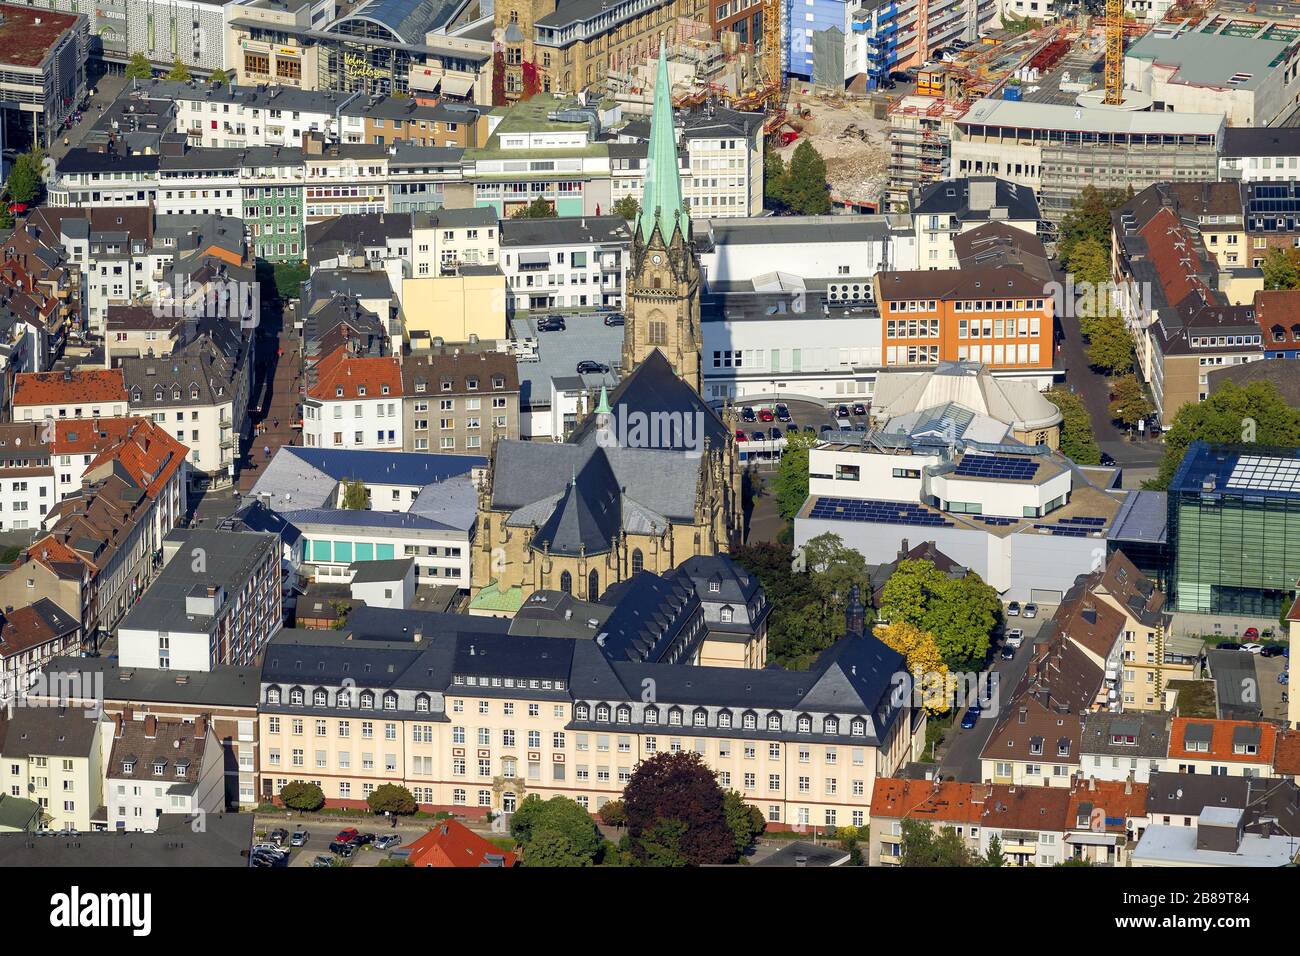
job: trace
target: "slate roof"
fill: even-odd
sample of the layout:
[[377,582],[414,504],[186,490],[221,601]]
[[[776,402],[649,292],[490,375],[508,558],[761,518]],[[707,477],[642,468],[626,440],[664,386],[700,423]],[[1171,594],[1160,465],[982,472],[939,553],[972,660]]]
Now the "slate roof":
[[71,837],[48,836],[33,838],[28,834],[0,834],[0,867],[161,867],[170,869],[200,867],[248,867],[247,852],[253,840],[253,815],[246,813],[217,813],[204,815],[202,828],[195,828],[196,818],[182,814],[164,814],[159,817],[157,830],[152,833],[90,832]]
[[6,720],[0,715],[0,753],[6,757],[21,758],[34,756],[85,757],[90,755],[96,731],[102,721],[84,707],[71,706],[67,707],[17,707]]

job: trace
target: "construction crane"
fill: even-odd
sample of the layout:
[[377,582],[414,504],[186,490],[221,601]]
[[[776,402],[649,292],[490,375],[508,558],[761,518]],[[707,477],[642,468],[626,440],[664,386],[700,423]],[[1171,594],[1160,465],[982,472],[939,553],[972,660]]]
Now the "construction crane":
[[1118,106],[1123,103],[1124,57],[1124,0],[1106,0],[1105,51],[1104,77],[1105,81],[1105,105]]

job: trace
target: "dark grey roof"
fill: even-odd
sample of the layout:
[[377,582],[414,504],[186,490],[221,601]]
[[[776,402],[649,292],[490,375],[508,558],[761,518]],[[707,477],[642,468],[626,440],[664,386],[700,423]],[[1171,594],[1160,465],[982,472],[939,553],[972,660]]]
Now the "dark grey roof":
[[[910,212],[914,215],[949,214],[964,222],[994,219],[990,212],[995,208],[1005,212],[995,218],[1015,220],[1036,220],[1041,218],[1038,202],[1033,189],[994,177],[969,177],[951,180],[942,180],[921,188],[913,195]],[[971,205],[971,184],[994,183],[993,201],[991,206]]]
[[558,554],[569,555],[606,553],[611,549],[622,524],[620,503],[619,484],[604,454],[592,454],[575,474],[533,539],[533,547]]
[[376,583],[402,580],[410,570],[414,562],[414,558],[407,557],[397,559],[354,562],[348,568],[354,573],[350,583]]
[[1221,156],[1234,158],[1258,156],[1300,156],[1300,128],[1290,127],[1236,127],[1230,126],[1224,129],[1221,152]]
[[209,707],[253,708],[257,705],[259,669],[253,666],[218,665],[209,671],[163,670],[144,668],[121,668],[112,657],[81,658],[63,657],[53,659],[45,668],[47,688],[56,693],[58,680],[67,680],[82,688],[93,687],[101,680],[104,701],[203,705]]
[[310,261],[314,266],[325,260],[347,255],[362,255],[367,248],[386,245],[389,240],[397,238],[410,239],[412,230],[412,215],[408,213],[383,212],[347,214],[307,224],[305,239]]
[[[1243,650],[1222,650],[1215,648],[1206,653],[1207,669],[1214,682],[1218,712],[1221,719],[1260,720],[1263,713],[1258,693],[1253,690],[1259,686],[1255,655]],[[1190,737],[1192,727],[1188,726],[1189,739],[1200,739]]]
[[776,852],[757,861],[752,865],[764,867],[817,867],[840,866],[850,859],[850,853],[836,846],[816,844],[805,841],[795,841],[786,845]]
[[1107,534],[1108,541],[1145,543],[1161,545],[1166,543],[1168,515],[1167,496],[1165,492],[1141,490],[1131,490],[1125,494],[1116,517]]
[[[1171,722],[1169,715],[1163,713],[1134,711],[1127,713],[1095,713],[1085,716],[1079,753],[1135,758],[1154,759],[1164,758],[1167,753]],[[1125,742],[1131,737],[1134,743]]]
[[96,716],[96,710],[77,706],[62,707],[18,707],[7,721],[0,717],[0,732],[3,742],[0,746],[0,754],[6,757],[24,757],[48,755],[66,757],[86,757],[90,755],[96,729],[103,720]]
[[631,232],[627,221],[617,216],[591,216],[585,217],[568,216],[550,219],[507,219],[502,222],[501,246],[539,246],[552,247],[575,244],[616,243],[628,244],[631,240]]
[[248,813],[207,813],[198,827],[194,817],[182,814],[164,814],[158,817],[157,830],[152,833],[117,831],[80,833],[74,836],[16,834],[0,834],[0,867],[111,867],[116,868],[139,867],[191,868],[202,867],[248,867],[247,853],[252,844],[254,817]]
[[686,577],[676,573],[662,576],[643,570],[631,578],[609,588],[602,597],[602,603],[613,604],[614,610],[604,622],[596,639],[609,660],[652,661],[690,660],[705,634],[701,629],[692,640],[692,624],[702,613],[702,608]]

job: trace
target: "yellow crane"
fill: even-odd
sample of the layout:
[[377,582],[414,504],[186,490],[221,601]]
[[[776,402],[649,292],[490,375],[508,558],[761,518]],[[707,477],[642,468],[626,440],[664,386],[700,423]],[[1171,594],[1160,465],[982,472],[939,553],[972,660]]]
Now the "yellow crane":
[[1123,66],[1124,46],[1124,33],[1123,0],[1106,0],[1105,55],[1104,77],[1105,81],[1105,105],[1120,106],[1124,100],[1123,91],[1124,70]]

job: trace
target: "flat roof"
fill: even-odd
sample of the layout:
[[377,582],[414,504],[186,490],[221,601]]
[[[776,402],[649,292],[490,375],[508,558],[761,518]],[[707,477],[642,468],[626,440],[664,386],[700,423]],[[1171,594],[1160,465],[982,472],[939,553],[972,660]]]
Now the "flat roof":
[[1300,448],[1274,448],[1266,446],[1212,446],[1197,440],[1188,449],[1170,485],[1170,492],[1215,494],[1222,493],[1268,497],[1300,497]]
[[1274,69],[1284,64],[1287,52],[1293,49],[1294,42],[1259,35],[1247,36],[1192,28],[1185,22],[1179,25],[1158,24],[1127,48],[1124,56],[1174,68],[1171,81],[1185,85],[1247,90],[1257,90]]
[[1134,865],[1144,865],[1146,860],[1174,863],[1231,867],[1283,866],[1291,862],[1300,846],[1295,839],[1282,836],[1267,837],[1256,834],[1245,833],[1236,852],[1197,849],[1198,828],[1192,827],[1153,825],[1147,828],[1132,855]]
[[30,8],[8,4],[0,4],[0,64],[31,68],[40,66],[64,33],[74,28],[84,17],[78,14],[70,14],[38,8]]
[[1225,124],[1224,114],[1176,113],[1119,110],[1103,107],[1079,107],[985,98],[976,102],[962,118],[956,121],[960,126],[983,125],[1012,127],[1053,131],[1082,131],[1120,134],[1217,135]]

